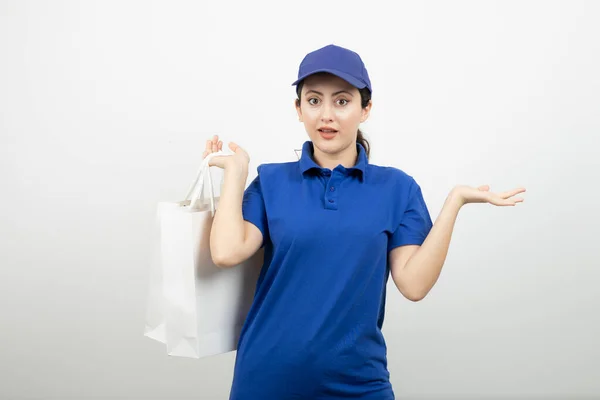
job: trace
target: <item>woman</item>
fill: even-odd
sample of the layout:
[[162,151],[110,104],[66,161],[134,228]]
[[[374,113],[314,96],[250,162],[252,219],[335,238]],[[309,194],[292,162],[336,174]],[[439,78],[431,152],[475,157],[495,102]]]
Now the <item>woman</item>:
[[[263,164],[258,167],[258,175],[245,191],[249,159],[248,154],[234,142],[229,145],[234,155],[214,157],[209,164],[224,168],[224,182],[218,210],[213,221],[210,246],[214,262],[221,267],[236,266],[264,246],[265,261],[258,280],[254,301],[240,336],[230,400],[339,399],[395,399],[387,368],[386,345],[381,331],[385,310],[386,286],[389,276],[403,296],[413,301],[421,300],[435,284],[446,257],[452,231],[459,209],[467,203],[486,202],[501,206],[513,205],[524,200],[512,197],[525,189],[498,194],[490,193],[488,187],[457,186],[452,189],[436,222],[432,223],[420,187],[411,176],[396,168],[379,166],[368,163],[369,145],[358,128],[370,116],[372,90],[367,71],[359,55],[342,47],[330,45],[307,54],[298,69],[296,111],[310,139],[305,142],[298,162]],[[216,137],[207,141],[205,155],[222,149],[222,141]]]

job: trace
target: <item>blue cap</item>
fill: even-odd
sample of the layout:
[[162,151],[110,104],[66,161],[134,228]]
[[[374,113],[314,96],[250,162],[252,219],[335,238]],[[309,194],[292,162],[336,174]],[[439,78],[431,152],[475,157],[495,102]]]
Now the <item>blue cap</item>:
[[310,75],[320,72],[326,72],[338,76],[359,89],[367,87],[372,93],[371,83],[365,66],[360,56],[355,52],[345,48],[331,44],[316,50],[306,55],[300,65],[298,74],[298,78],[291,86],[297,85],[301,81]]

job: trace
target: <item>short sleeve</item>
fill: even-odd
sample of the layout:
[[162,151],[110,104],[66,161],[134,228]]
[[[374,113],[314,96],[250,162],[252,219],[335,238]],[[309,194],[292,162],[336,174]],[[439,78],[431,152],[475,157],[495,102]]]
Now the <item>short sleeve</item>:
[[406,209],[403,214],[400,223],[396,228],[391,237],[388,243],[388,252],[394,248],[405,245],[421,245],[429,233],[433,225],[431,218],[420,187],[416,182],[413,181],[409,196]]
[[255,225],[261,232],[263,236],[263,244],[260,246],[263,247],[268,234],[267,219],[264,199],[260,179],[260,168],[259,173],[244,192],[242,204],[242,211],[243,219]]

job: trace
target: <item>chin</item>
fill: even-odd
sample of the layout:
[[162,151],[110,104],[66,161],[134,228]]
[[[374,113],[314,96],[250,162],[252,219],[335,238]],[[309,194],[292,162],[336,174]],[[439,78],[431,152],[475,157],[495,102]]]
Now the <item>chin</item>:
[[313,140],[313,145],[318,148],[322,152],[330,154],[334,154],[342,151],[347,148],[349,144],[345,142],[339,136],[331,140],[327,140],[317,136],[316,140]]

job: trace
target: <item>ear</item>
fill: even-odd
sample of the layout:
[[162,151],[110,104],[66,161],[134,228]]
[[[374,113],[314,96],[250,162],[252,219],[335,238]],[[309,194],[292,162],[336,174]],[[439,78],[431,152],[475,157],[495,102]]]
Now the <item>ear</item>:
[[297,99],[295,100],[294,101],[294,105],[295,105],[298,116],[300,122],[303,122],[301,107],[300,108],[299,100]]
[[369,118],[372,105],[372,100],[369,100],[369,101],[368,105],[364,108],[362,110],[361,121],[360,121],[361,123],[366,121]]

